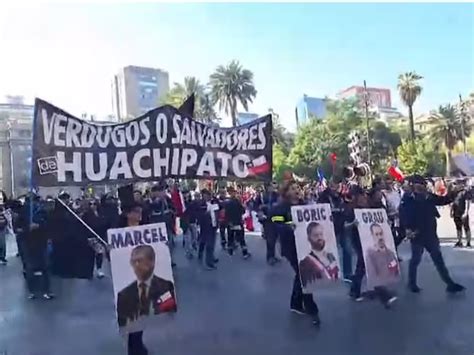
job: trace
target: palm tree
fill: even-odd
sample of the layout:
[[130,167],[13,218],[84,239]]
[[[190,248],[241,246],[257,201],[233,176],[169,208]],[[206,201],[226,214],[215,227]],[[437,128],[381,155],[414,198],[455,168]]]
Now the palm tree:
[[460,139],[461,141],[462,135],[461,118],[456,108],[448,104],[448,105],[439,107],[437,112],[433,113],[430,118],[431,131],[430,129],[431,136],[439,142],[444,144],[446,149],[446,174],[449,176],[451,172],[452,151]]
[[244,69],[238,61],[233,60],[225,67],[221,65],[217,67],[215,72],[210,77],[211,96],[214,103],[219,103],[219,110],[225,109],[226,114],[230,115],[232,119],[232,125],[237,126],[237,104],[240,103],[247,112],[249,103],[252,103],[257,93],[253,83],[253,74],[250,70]]
[[195,101],[194,118],[205,123],[211,123],[220,121],[215,111],[208,88],[205,85],[201,84],[199,80],[194,77],[184,77],[184,83],[174,83],[172,88],[165,97],[162,103],[171,105],[177,108],[181,106],[186,99],[194,93],[195,95]]
[[413,142],[415,138],[414,120],[413,113],[413,106],[416,100],[420,95],[422,91],[422,88],[419,83],[419,80],[423,79],[423,77],[419,75],[414,71],[412,72],[407,72],[399,75],[398,80],[398,88],[402,102],[408,107],[409,113],[409,119],[411,139]]

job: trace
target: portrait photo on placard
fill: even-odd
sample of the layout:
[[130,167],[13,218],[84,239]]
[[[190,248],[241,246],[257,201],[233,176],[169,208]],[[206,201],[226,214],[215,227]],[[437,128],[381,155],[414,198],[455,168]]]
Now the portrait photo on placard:
[[118,325],[121,333],[135,332],[145,329],[152,317],[164,313],[175,312],[177,308],[176,296],[169,249],[167,241],[166,227],[164,223],[112,229],[108,230],[108,237],[111,247],[111,268]]
[[355,209],[355,216],[358,222],[358,227],[365,265],[367,280],[367,286],[370,290],[378,286],[388,286],[397,283],[400,279],[400,269],[395,245],[385,209]]
[[335,281],[340,279],[340,266],[336,239],[331,214],[331,209],[329,204],[316,204],[312,205],[292,206],[292,219],[295,226],[295,240],[301,281],[304,289],[310,292],[314,292],[317,283],[327,281]]

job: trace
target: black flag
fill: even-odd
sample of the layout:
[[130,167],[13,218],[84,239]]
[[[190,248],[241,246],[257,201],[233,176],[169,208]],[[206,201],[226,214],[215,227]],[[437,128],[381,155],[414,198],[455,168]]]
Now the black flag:
[[195,99],[195,94],[193,93],[188,97],[178,109],[180,112],[191,117],[194,117]]
[[127,208],[133,205],[134,201],[133,188],[133,184],[129,184],[118,188],[118,196],[121,203],[122,210]]
[[57,199],[54,211],[49,221],[52,244],[51,265],[52,273],[56,276],[63,278],[69,278],[92,279],[95,261],[95,253],[89,242],[88,238],[92,238],[95,236]]

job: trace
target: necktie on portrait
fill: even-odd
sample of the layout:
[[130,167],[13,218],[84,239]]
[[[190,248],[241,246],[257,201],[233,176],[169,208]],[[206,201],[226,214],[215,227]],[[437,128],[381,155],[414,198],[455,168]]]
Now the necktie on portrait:
[[140,315],[149,315],[149,304],[148,300],[147,291],[148,285],[147,287],[146,283],[141,283],[139,284],[140,294],[140,301],[139,299],[140,307]]

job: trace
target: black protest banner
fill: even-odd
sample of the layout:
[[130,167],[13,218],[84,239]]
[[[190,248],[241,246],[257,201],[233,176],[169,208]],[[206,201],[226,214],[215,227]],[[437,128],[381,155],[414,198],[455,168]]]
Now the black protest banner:
[[230,128],[220,128],[198,122],[171,106],[165,106],[152,110],[133,120],[117,124],[103,124],[81,120],[42,100],[36,98],[34,120],[32,182],[33,186],[70,186],[75,185],[117,183],[159,179],[167,177],[181,178],[270,180],[272,172],[272,124],[270,114],[241,126]]

